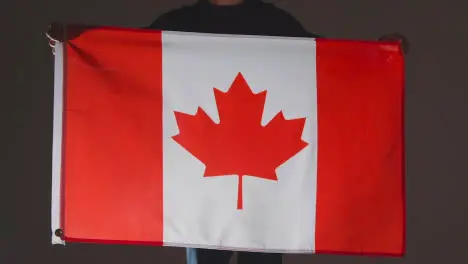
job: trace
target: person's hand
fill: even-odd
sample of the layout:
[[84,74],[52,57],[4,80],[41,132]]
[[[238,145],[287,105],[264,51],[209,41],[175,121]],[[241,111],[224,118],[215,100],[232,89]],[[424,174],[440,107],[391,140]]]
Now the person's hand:
[[58,23],[53,23],[49,25],[48,29],[45,34],[48,39],[49,45],[52,49],[52,52],[55,56],[55,46],[56,42],[63,42],[65,34],[64,33],[64,29],[65,25]]
[[410,47],[410,46],[409,42],[407,38],[401,34],[397,33],[389,33],[391,34],[386,34],[381,36],[379,39],[381,41],[396,41],[400,43],[402,50],[404,55],[407,55],[409,51]]
[[56,53],[54,51],[56,42],[63,42],[74,39],[83,33],[83,31],[84,31],[89,28],[88,26],[76,25],[69,25],[61,23],[55,22],[50,24],[47,31],[46,32],[46,37],[48,38],[49,42],[49,47],[50,45],[54,54]]
[[66,25],[61,23],[60,23],[55,22],[50,24],[46,32],[46,37],[51,41],[58,42],[56,41],[63,42],[65,39],[65,29]]

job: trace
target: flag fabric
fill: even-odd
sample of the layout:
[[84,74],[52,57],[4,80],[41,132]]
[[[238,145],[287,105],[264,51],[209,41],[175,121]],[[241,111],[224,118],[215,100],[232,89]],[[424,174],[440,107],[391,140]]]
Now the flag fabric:
[[157,245],[267,252],[369,254],[401,256],[404,252],[405,226],[404,201],[403,58],[398,44],[381,42],[209,34],[97,27],[86,31],[75,39],[56,45],[52,209],[52,231],[62,230],[63,236],[52,235],[53,243],[80,242]]

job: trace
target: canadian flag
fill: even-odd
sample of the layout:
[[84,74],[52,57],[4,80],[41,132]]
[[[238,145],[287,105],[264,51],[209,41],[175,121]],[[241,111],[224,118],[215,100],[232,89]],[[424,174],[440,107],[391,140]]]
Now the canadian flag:
[[401,256],[404,252],[404,198],[403,59],[397,43],[189,33],[97,27],[86,31],[76,38],[56,45],[52,194],[52,242],[126,243],[268,252],[369,254]]

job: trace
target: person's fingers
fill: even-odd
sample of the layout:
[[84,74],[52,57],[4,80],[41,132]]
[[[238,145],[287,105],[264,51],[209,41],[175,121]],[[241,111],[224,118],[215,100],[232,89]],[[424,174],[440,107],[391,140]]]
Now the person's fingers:
[[59,40],[57,40],[51,36],[50,32],[49,34],[50,28],[49,26],[49,30],[45,33],[48,40],[48,44],[50,47],[52,51],[52,54],[55,55],[55,50],[56,42]]
[[400,43],[402,50],[404,54],[408,54],[410,47],[410,46],[409,42],[407,38],[401,34],[397,33],[393,33],[389,34],[386,34],[380,37],[379,40],[382,41],[397,41]]
[[58,41],[53,37],[52,36],[48,30],[45,34],[46,36],[49,40],[50,41]]
[[93,27],[89,26],[81,25],[67,24],[54,22],[49,25],[48,29],[45,34],[48,39],[55,41],[64,42],[64,41],[73,40],[79,36],[85,31]]
[[65,39],[65,24],[54,22],[50,24],[46,32],[46,35],[50,40],[63,42]]

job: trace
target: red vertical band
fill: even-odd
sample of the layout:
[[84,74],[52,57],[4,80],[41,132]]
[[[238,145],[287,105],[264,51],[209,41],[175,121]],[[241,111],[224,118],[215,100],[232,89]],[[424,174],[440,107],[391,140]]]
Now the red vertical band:
[[87,31],[77,38],[67,44],[66,61],[65,105],[64,114],[65,124],[63,140],[64,147],[63,166],[64,181],[63,206],[63,227],[66,241],[89,241],[117,243],[143,243],[160,244],[163,239],[162,144],[162,56],[161,33],[148,31],[144,33],[127,30],[109,30],[101,28]]
[[318,170],[316,226],[316,253],[373,254],[402,255],[404,251],[404,196],[403,181],[404,177],[403,130],[403,60],[398,47],[394,44],[332,41],[328,40],[318,40],[317,45],[318,126]]

